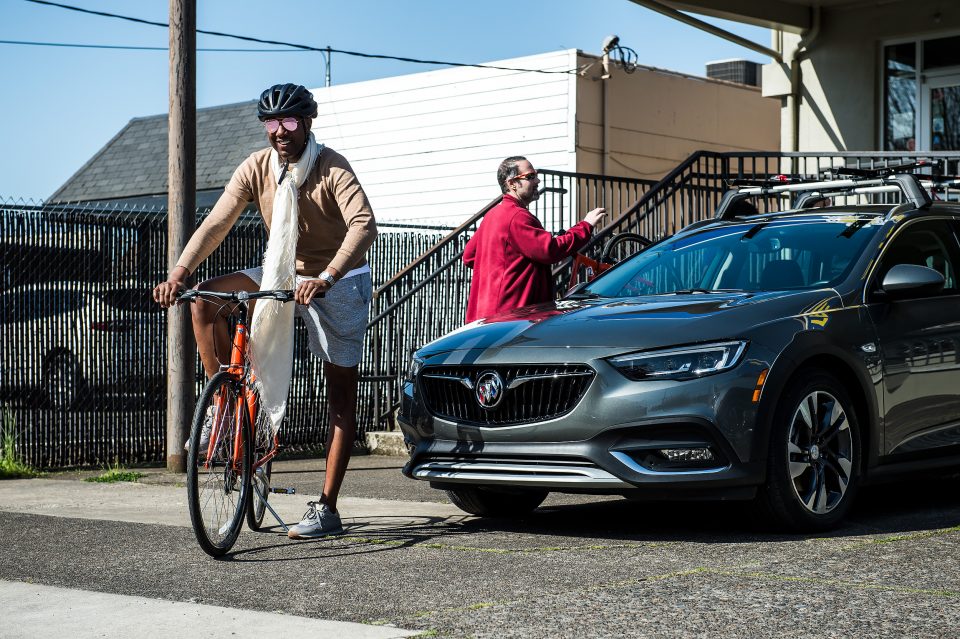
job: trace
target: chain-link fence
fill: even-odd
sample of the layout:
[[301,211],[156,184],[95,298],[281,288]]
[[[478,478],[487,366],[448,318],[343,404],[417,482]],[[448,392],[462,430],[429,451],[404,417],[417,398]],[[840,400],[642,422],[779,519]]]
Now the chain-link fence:
[[[46,467],[163,461],[165,457],[165,394],[166,332],[165,314],[151,299],[151,289],[166,276],[167,219],[164,209],[51,205],[9,201],[0,203],[0,253],[3,273],[0,285],[0,408],[5,431],[16,437],[16,452],[33,465]],[[326,436],[326,404],[321,362],[307,355],[306,331],[298,319],[295,344],[296,354],[288,417],[282,432],[286,448],[311,448],[321,446]],[[448,229],[381,225],[381,234],[368,255],[376,287],[439,240]],[[198,280],[258,264],[265,247],[265,235],[259,214],[244,214],[219,249],[197,271]],[[362,368],[358,423],[362,427],[375,423],[374,404],[364,397],[371,375]],[[204,379],[198,366],[198,391]]]

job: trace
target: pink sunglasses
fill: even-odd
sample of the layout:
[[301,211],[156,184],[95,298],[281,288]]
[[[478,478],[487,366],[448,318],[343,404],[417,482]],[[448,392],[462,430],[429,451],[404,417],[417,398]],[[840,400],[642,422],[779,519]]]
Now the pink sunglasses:
[[278,131],[281,125],[282,125],[285,130],[289,132],[295,131],[299,125],[298,119],[294,117],[288,117],[280,119],[269,119],[264,121],[263,123],[266,129],[270,133],[274,133]]

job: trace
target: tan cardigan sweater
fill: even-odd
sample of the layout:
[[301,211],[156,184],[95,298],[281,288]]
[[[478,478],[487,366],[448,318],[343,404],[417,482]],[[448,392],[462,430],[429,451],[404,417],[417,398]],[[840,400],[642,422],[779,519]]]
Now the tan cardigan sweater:
[[[365,254],[377,235],[376,222],[368,200],[350,165],[343,156],[329,148],[324,148],[303,185],[299,189],[299,236],[296,249],[297,274],[315,277],[328,267],[336,269],[341,275],[366,263]],[[238,167],[215,206],[191,238],[176,264],[193,273],[198,265],[218,247],[249,202],[256,202],[269,234],[276,181],[270,169],[270,147],[252,154]]]

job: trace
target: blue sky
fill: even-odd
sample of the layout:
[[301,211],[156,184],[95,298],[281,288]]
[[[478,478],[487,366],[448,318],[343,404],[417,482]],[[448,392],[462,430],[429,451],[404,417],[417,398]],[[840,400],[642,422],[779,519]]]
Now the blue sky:
[[[197,27],[203,29],[324,47],[425,59],[478,63],[568,48],[597,54],[606,35],[618,34],[622,44],[636,50],[639,63],[704,76],[706,61],[739,57],[767,63],[763,56],[650,11],[627,0],[561,0],[493,3],[457,0],[353,0],[343,3],[317,0],[252,1],[248,0],[198,0]],[[167,112],[168,101],[168,52],[28,46],[0,44],[0,82],[4,97],[0,102],[2,158],[0,168],[0,198],[47,198],[133,118]],[[312,87],[324,84],[324,62],[321,54],[310,52],[202,52],[198,52],[197,101],[199,108],[257,98],[263,88],[277,82],[293,81]],[[20,0],[0,0],[0,40],[157,47],[167,47],[167,29],[79,13]],[[332,81],[337,84],[432,70],[435,66],[333,55]],[[64,4],[167,23],[168,0],[59,0]],[[278,48],[200,34],[197,48]],[[764,45],[769,45],[768,30],[717,20],[707,20]]]

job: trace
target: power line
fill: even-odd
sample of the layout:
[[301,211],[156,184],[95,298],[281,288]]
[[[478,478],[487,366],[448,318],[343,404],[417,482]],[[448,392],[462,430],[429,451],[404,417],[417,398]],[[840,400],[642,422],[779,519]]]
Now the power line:
[[[445,61],[427,60],[381,54],[375,54],[336,49],[328,47],[322,48],[299,44],[265,39],[200,29],[196,29],[196,33],[237,39],[252,42],[291,47],[298,49],[317,52],[325,54],[338,53],[351,56],[375,59],[385,59],[411,63],[476,68],[546,74],[577,74],[577,69],[557,71],[538,69],[529,69],[506,67],[491,65],[462,63]],[[169,28],[169,23],[153,21],[112,13],[92,10],[46,0],[24,0],[28,2],[70,10],[82,13],[124,20],[147,25]]]
[[[169,51],[168,47],[160,47],[125,45],[105,45],[91,44],[46,42],[32,41],[0,40],[0,44],[58,47],[103,49],[132,50],[157,51]],[[198,48],[197,51],[202,52],[240,52],[263,53],[283,52],[286,53],[304,53],[295,49],[252,49],[230,48]]]

